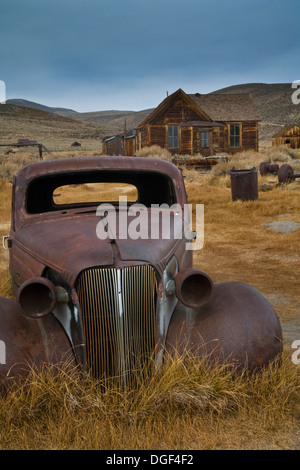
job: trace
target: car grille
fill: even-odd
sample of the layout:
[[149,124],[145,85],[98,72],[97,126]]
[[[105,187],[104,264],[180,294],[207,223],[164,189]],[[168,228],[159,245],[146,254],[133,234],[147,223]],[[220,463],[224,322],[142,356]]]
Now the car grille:
[[122,268],[97,268],[85,270],[80,274],[77,284],[77,289],[81,310],[85,340],[88,366],[95,377],[121,377],[126,384],[132,380],[133,372],[148,362],[154,351],[155,343],[155,319],[157,286],[155,272],[152,266],[145,265]]

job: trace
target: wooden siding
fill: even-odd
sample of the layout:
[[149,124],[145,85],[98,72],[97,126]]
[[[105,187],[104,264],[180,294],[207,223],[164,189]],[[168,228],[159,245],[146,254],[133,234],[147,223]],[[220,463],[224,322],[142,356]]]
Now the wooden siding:
[[258,123],[254,122],[243,122],[242,125],[242,142],[243,150],[254,150],[258,151]]
[[128,156],[133,156],[136,151],[136,139],[137,138],[133,137],[129,139],[125,139],[125,155]]
[[170,106],[165,112],[160,114],[156,119],[155,124],[158,125],[180,125],[180,123],[190,121],[197,120],[201,119],[204,120],[204,115],[199,112],[198,113],[191,109],[183,99],[178,99],[177,101],[173,102]]
[[[193,138],[192,154],[200,154],[204,156],[210,156],[225,150],[224,149],[223,145],[224,141],[224,131],[222,127],[217,127],[208,131],[202,129],[197,127],[192,128]],[[209,132],[209,147],[201,147],[201,132]]]
[[181,128],[181,152],[179,153],[186,154],[192,154],[193,152],[193,128],[191,127],[183,127],[185,128]]
[[134,136],[124,139],[125,136],[117,135],[112,138],[108,139],[104,139],[102,143],[102,154],[107,155],[121,155],[130,156],[134,155],[137,149],[137,138]]
[[[239,152],[243,150],[251,150],[258,151],[258,122],[248,121],[243,122],[232,122],[228,123],[224,130],[223,150],[228,153],[232,153],[233,154]],[[229,133],[231,124],[240,124],[240,147],[230,147],[230,137]]]
[[160,126],[158,125],[152,126],[154,125],[150,126],[150,139],[151,145],[158,145],[163,148],[167,146],[166,132],[167,132],[165,125]]
[[[141,143],[141,147],[156,145],[167,149],[172,153],[187,154],[196,154],[200,153],[205,156],[213,155],[220,152],[235,153],[244,150],[253,150],[258,151],[258,122],[228,123],[223,123],[226,127],[215,127],[209,130],[209,147],[201,147],[201,132],[206,132],[199,127],[181,127],[179,123],[165,119],[165,123],[161,125],[149,125],[139,130],[138,137]],[[240,147],[231,147],[229,134],[230,124],[240,124]],[[178,125],[178,148],[168,148],[168,125]]]
[[[142,147],[154,145],[159,145],[160,147],[168,149],[172,153],[187,154],[191,154],[194,152],[193,143],[193,137],[194,133],[193,128],[181,128],[181,123],[183,122],[207,119],[206,115],[202,114],[200,110],[197,112],[188,103],[183,98],[179,98],[169,104],[171,105],[165,109],[161,109],[155,116],[155,122],[152,122],[140,127],[137,131],[138,137]],[[168,148],[168,126],[170,125],[178,126],[178,148]]]
[[[200,95],[187,95],[180,89],[168,97],[136,128],[136,150],[155,145],[168,149],[171,153],[196,155],[200,153],[204,156],[211,156],[221,152],[234,153],[244,150],[258,150],[258,125],[259,115],[256,121],[256,116],[251,106],[251,98],[240,95],[234,99],[232,97]],[[240,147],[230,147],[230,124],[240,124]],[[168,126],[178,126],[178,147],[168,148]],[[215,114],[219,112],[220,116],[230,115],[230,120],[216,120],[215,116],[207,114],[208,104]],[[201,147],[201,132],[209,132],[209,146]],[[219,100],[225,100],[225,110],[219,109],[218,104]],[[231,119],[235,112],[240,118],[235,121]],[[200,102],[206,105],[205,111],[199,106]],[[246,121],[243,116],[249,112],[249,117]],[[134,153],[135,149],[129,149]]]
[[300,149],[300,126],[298,125],[294,125],[290,126],[286,126],[273,136],[272,143],[273,146],[277,146],[284,145],[290,148],[296,149]]

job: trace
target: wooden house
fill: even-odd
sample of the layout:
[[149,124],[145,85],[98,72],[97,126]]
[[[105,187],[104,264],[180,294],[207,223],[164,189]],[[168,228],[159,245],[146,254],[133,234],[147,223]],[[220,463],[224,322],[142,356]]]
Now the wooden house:
[[[237,95],[227,94],[187,94],[180,88],[174,93],[166,97],[136,128],[133,152],[153,145],[157,145],[168,150],[174,154],[188,154],[192,155],[200,153],[204,156],[210,156],[222,152],[233,153],[243,150],[258,150],[258,124],[261,118],[250,95],[242,94]],[[103,153],[108,153],[107,141],[103,140]]]
[[277,146],[284,145],[290,148],[296,149],[300,149],[300,126],[297,124],[292,124],[283,127],[277,132],[274,135],[272,139],[272,144],[273,146]]
[[136,151],[136,132],[133,128],[133,130],[128,131],[104,138],[102,141],[102,153],[106,155],[111,155],[132,156]]

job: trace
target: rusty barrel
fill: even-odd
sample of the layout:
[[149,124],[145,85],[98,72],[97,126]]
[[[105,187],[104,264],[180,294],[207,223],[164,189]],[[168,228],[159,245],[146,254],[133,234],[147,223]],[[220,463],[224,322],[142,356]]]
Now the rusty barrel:
[[228,172],[231,178],[231,187],[232,199],[233,201],[240,200],[245,201],[249,201],[258,199],[258,178],[257,169],[254,167],[251,169],[236,170],[234,167]]
[[277,175],[279,170],[279,165],[277,164],[271,164],[267,162],[261,162],[260,165],[259,169],[260,171],[260,175],[263,176],[269,173]]

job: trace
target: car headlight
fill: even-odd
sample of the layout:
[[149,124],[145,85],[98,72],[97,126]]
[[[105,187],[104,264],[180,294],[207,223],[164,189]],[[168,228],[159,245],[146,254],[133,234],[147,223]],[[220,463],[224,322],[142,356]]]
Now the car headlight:
[[213,288],[213,283],[209,276],[205,273],[197,269],[192,268],[188,268],[181,271],[175,276],[176,294],[179,301],[185,305],[191,308],[199,308],[208,302],[211,296]]
[[52,312],[58,302],[64,302],[68,301],[68,293],[60,286],[55,286],[50,280],[43,277],[34,277],[24,282],[20,287],[17,294],[17,302],[22,313],[27,317],[37,319],[47,315]]

